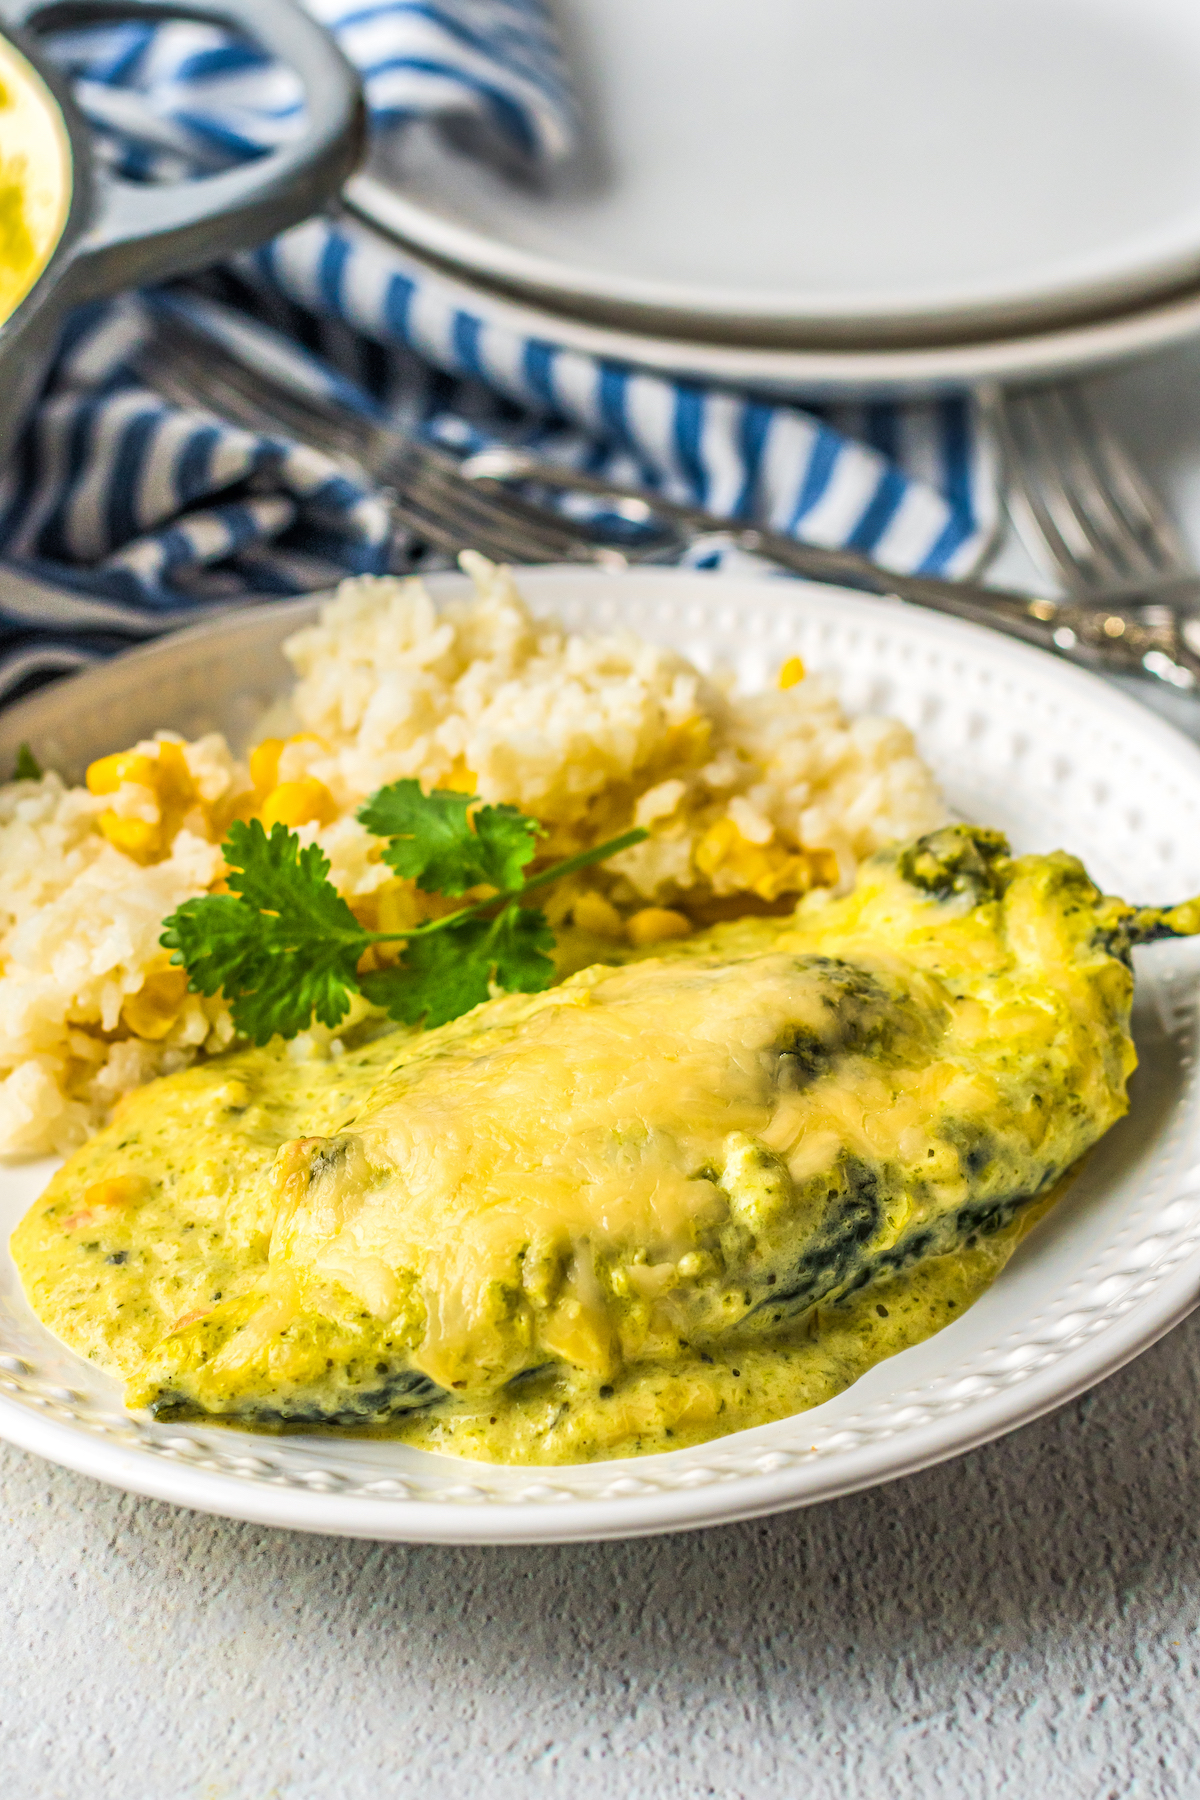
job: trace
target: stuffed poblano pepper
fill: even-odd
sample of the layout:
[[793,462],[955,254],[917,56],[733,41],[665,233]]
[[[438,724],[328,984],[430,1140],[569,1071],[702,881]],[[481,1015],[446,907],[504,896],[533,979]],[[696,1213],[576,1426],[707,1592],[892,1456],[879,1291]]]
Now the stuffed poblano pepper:
[[1014,856],[996,832],[953,826],[867,862],[846,897],[808,896],[791,917],[732,923],[624,962],[592,966],[542,994],[500,996],[435,1031],[393,1030],[326,1062],[300,1062],[280,1043],[214,1060],[131,1094],[111,1126],[72,1157],[16,1232],[12,1245],[33,1306],[67,1342],[123,1378],[130,1405],[254,1426],[389,1430],[418,1443],[501,1460],[549,1462],[675,1447],[818,1403],[884,1356],[952,1321],[996,1275],[1024,1227],[1127,1107],[1134,945],[1200,931],[1200,903],[1142,909],[1101,894],[1071,855]]

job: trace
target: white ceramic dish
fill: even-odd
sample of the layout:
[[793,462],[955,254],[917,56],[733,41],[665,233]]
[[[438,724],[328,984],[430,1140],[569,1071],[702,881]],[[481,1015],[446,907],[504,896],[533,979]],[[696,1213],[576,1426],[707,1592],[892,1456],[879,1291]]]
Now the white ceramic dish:
[[[377,233],[394,238],[386,247],[388,267],[410,275],[425,290],[435,289],[459,310],[517,339],[532,339],[572,348],[586,355],[663,374],[750,389],[801,402],[893,396],[918,398],[990,383],[1009,384],[1053,379],[1121,362],[1200,337],[1200,285],[1169,300],[1056,330],[916,347],[783,349],[661,335],[590,322],[566,311],[508,294],[425,259],[392,235],[399,230],[395,193],[370,175],[358,175],[349,181],[343,195],[349,207]],[[436,360],[445,348],[439,339],[429,346]]]
[[[1032,1419],[1119,1367],[1186,1315],[1200,1293],[1200,1096],[1193,1062],[1200,946],[1185,943],[1140,953],[1136,1031],[1142,1058],[1132,1115],[1110,1134],[1068,1194],[979,1303],[939,1336],[881,1365],[823,1408],[703,1446],[648,1458],[541,1470],[490,1467],[383,1443],[305,1436],[274,1437],[143,1421],[123,1413],[115,1387],[59,1345],[28,1311],[6,1252],[0,1259],[0,1435],[46,1457],[135,1492],[266,1524],[373,1538],[496,1543],[619,1537],[725,1522],[828,1499],[952,1456]],[[1074,847],[1102,882],[1141,900],[1176,899],[1200,888],[1200,751],[1156,717],[1092,677],[979,629],[821,587],[659,570],[621,575],[539,568],[520,579],[533,606],[588,629],[624,626],[683,648],[701,664],[731,664],[745,685],[762,685],[790,653],[834,675],[850,707],[888,709],[913,725],[957,810],[1007,829],[1021,848]],[[0,717],[0,767],[23,737],[71,767],[168,723],[187,732],[218,724],[240,738],[287,675],[278,642],[313,609],[308,602],[259,608],[148,648],[49,690]],[[6,1235],[50,1171],[47,1164],[0,1173],[0,1227]],[[453,576],[435,578],[439,594],[462,589]]]
[[1160,295],[1200,275],[1200,14],[1191,0],[913,0],[758,0],[751,6],[704,0],[556,0],[566,53],[582,99],[581,149],[539,188],[517,186],[421,130],[390,139],[376,156],[395,197],[391,223],[410,243],[487,279],[638,329],[694,335],[714,326],[725,341],[777,332],[810,345],[915,343],[1033,328]]

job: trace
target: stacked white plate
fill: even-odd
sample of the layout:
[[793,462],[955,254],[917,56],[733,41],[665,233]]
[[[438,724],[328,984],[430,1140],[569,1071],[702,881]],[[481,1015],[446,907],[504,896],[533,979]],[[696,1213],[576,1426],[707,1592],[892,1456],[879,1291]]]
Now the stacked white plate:
[[555,0],[584,119],[578,152],[540,187],[520,187],[419,128],[392,140],[346,191],[352,209],[402,243],[417,264],[442,270],[467,309],[525,332],[643,366],[789,389],[847,391],[1018,379],[1116,359],[1200,332],[1200,6],[1184,0],[727,0]]

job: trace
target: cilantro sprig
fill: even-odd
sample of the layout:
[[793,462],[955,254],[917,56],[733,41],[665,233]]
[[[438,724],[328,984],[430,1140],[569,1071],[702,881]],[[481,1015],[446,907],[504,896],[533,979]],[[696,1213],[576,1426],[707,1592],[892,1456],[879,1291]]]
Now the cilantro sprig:
[[[525,869],[535,856],[541,825],[512,806],[480,806],[477,797],[443,790],[424,793],[415,779],[380,788],[356,814],[370,832],[386,840],[383,862],[423,891],[456,898],[482,886],[494,890],[485,898],[404,931],[371,931],[361,925],[329,879],[330,863],[316,843],[301,847],[298,835],[277,822],[267,834],[259,820],[233,822],[223,846],[229,893],[189,899],[166,919],[160,942],[187,971],[191,992],[226,995],[237,1030],[261,1046],[277,1034],[289,1038],[308,1028],[314,1016],[331,1029],[346,1016],[355,990],[402,1022],[435,1026],[457,1017],[487,998],[493,983],[509,991],[538,992],[553,980],[553,933],[542,910],[521,903],[528,894],[581,868],[606,859],[647,836],[635,829],[525,879]],[[357,967],[370,945],[403,941],[405,948],[399,964],[360,974]]]

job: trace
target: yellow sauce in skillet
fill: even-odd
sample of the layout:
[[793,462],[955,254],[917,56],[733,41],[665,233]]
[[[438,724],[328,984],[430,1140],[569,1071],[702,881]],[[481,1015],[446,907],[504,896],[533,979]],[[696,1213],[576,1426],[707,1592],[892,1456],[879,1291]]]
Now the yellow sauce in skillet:
[[71,193],[71,163],[69,142],[59,106],[40,76],[14,46],[0,37],[0,323],[7,319],[21,302],[51,258],[66,221]]

